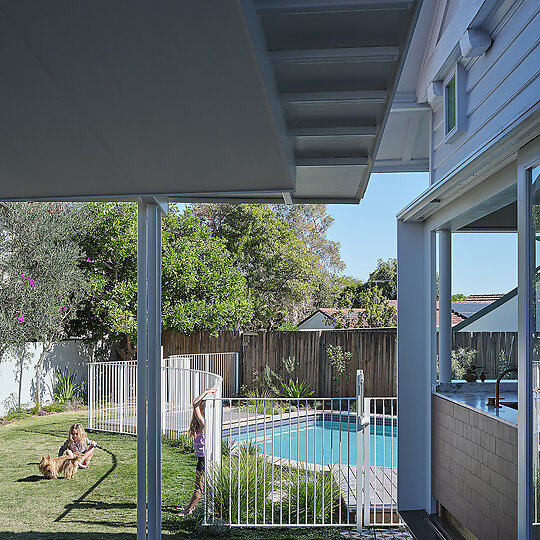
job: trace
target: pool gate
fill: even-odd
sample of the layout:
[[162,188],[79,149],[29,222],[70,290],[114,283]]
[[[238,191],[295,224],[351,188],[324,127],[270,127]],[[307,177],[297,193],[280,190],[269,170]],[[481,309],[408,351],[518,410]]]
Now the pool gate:
[[364,525],[395,526],[401,524],[397,511],[397,398],[363,398],[363,375],[360,370],[357,374],[357,397],[315,398],[311,396],[300,398],[264,397],[207,399],[206,442],[215,448],[219,439],[222,451],[206,455],[204,525],[218,524],[234,527],[266,527],[353,526],[360,530]]

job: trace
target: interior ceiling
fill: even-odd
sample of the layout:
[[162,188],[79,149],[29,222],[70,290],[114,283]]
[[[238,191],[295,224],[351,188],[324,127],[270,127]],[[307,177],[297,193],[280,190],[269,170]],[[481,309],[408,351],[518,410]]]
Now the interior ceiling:
[[[0,0],[0,66],[3,82],[0,86],[0,199],[130,199],[143,195],[165,195],[174,200],[265,200],[284,197],[289,202],[358,202],[363,195],[372,169],[417,14],[418,0],[219,0],[193,1],[83,0]],[[412,159],[422,151],[409,144]]]

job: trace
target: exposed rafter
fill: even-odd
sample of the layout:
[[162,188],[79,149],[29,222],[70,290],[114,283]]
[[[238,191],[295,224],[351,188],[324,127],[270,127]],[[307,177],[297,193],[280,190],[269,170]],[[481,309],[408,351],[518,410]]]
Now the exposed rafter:
[[386,90],[370,90],[366,91],[339,91],[317,92],[308,92],[284,93],[280,95],[280,102],[287,104],[291,104],[330,103],[385,103],[387,94]]
[[341,62],[351,62],[394,61],[398,59],[399,49],[397,46],[383,46],[381,47],[357,47],[322,49],[290,50],[271,51],[269,54],[270,61],[275,65],[289,64]]
[[324,158],[307,158],[297,159],[296,163],[297,167],[320,167],[349,166],[358,166],[365,167],[368,163],[367,157],[338,157],[340,158],[332,157]]
[[259,13],[263,15],[267,13],[291,14],[329,13],[334,12],[344,12],[382,10],[395,9],[409,9],[412,5],[412,0],[261,0],[256,3],[256,8]]
[[290,137],[301,138],[333,137],[350,137],[354,136],[359,137],[367,137],[371,138],[376,136],[376,126],[359,126],[357,127],[323,127],[301,128],[289,129],[288,133]]

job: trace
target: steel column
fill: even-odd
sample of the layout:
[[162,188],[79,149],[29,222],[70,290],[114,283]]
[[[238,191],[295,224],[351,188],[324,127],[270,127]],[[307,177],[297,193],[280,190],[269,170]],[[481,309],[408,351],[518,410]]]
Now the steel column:
[[451,286],[452,281],[451,256],[451,230],[444,229],[439,231],[439,381],[442,383],[448,383],[452,380],[451,373],[452,328]]
[[147,204],[140,202],[138,206],[138,223],[137,276],[138,283],[137,290],[137,358],[138,362],[137,377],[137,501],[137,540],[146,540],[147,503],[146,494],[146,399],[147,391],[146,387],[147,343],[148,322],[147,317],[147,294],[148,290],[147,275]]
[[161,538],[161,387],[161,271],[161,209],[155,204],[149,204],[148,209],[148,460],[147,464],[148,478],[148,540],[156,540]]
[[535,241],[532,229],[530,176],[524,156],[518,157],[517,185],[518,227],[518,510],[517,520],[518,526],[518,540],[528,540],[533,537],[532,526],[532,510],[533,446],[532,371],[533,323],[532,303],[536,296],[533,280],[536,264],[532,256]]

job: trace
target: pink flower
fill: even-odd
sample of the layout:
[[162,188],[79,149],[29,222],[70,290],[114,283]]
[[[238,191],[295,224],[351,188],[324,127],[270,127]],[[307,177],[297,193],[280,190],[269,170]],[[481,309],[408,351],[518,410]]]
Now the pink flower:
[[22,323],[23,323],[25,319],[24,318],[22,314],[18,317],[19,322]]

